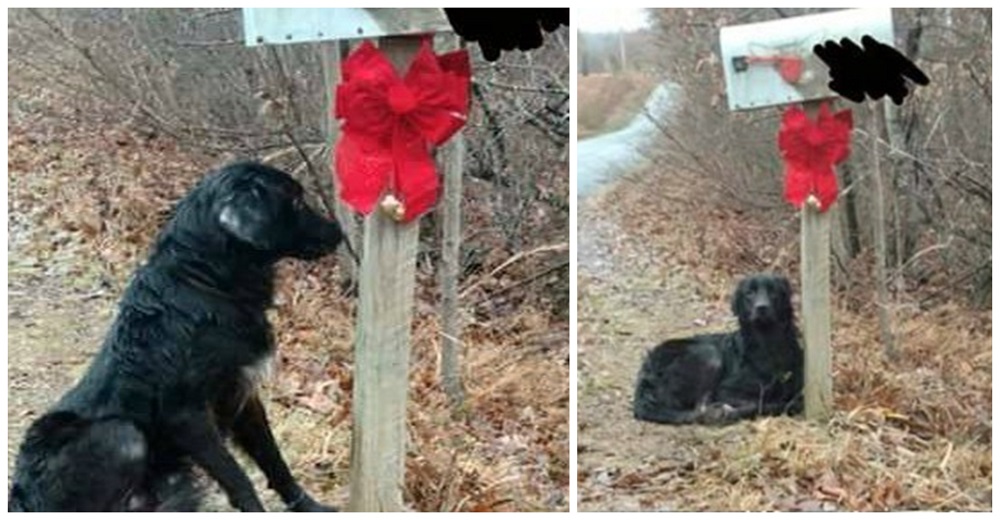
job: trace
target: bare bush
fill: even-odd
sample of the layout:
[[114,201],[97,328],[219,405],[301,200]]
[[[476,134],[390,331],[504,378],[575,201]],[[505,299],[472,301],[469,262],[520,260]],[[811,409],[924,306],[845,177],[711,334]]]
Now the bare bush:
[[501,230],[508,248],[517,251],[530,244],[524,240],[532,222],[561,230],[568,227],[568,153],[570,94],[569,89],[568,30],[564,28],[549,36],[545,46],[536,52],[508,54],[492,66],[478,59],[473,93],[474,105],[471,119],[469,175],[496,185],[492,207],[495,216],[494,221]]
[[[104,113],[106,121],[128,119],[134,130],[150,138],[163,133],[187,147],[227,157],[263,158],[292,170],[306,165],[313,188],[330,208],[332,193],[323,159],[329,154],[324,130],[329,123],[320,44],[309,44],[244,47],[239,9],[17,9],[10,12],[11,66],[87,104],[99,103],[86,117]],[[548,35],[542,48],[529,53],[509,52],[493,65],[484,61],[475,45],[471,49],[475,74],[470,121],[466,129],[468,175],[477,181],[466,188],[467,230],[465,274],[481,272],[481,263],[495,251],[509,255],[527,248],[566,240],[568,229],[569,44],[567,27]],[[438,237],[425,232],[424,259],[435,261]],[[568,287],[568,269],[556,270],[557,287]],[[562,302],[565,298],[554,288],[549,299]],[[426,219],[428,227],[434,226],[434,215]]]

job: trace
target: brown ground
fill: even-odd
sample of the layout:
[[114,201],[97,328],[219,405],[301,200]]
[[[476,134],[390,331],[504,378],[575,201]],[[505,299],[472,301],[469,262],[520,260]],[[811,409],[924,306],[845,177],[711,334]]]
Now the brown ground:
[[[692,462],[692,451],[683,446],[715,442],[714,430],[694,427],[664,435],[658,427],[635,421],[630,408],[635,373],[647,349],[669,335],[711,320],[717,324],[725,321],[725,314],[704,303],[696,283],[682,271],[666,269],[651,252],[622,231],[618,223],[601,214],[601,206],[610,203],[610,192],[606,191],[582,203],[579,213],[578,322],[578,398],[579,510],[584,511],[617,510],[674,510],[682,506],[668,497],[654,499],[615,490],[618,484],[635,478],[634,464],[652,464],[667,477]],[[660,484],[655,476],[644,485],[654,490]]]
[[[711,202],[698,200],[697,186],[673,181],[671,175],[644,172],[612,185],[580,205],[579,216],[578,324],[579,510],[991,510],[991,313],[973,310],[956,301],[919,311],[903,306],[896,308],[896,331],[903,358],[893,366],[883,360],[867,291],[860,302],[838,295],[834,301],[834,381],[836,413],[827,425],[789,418],[771,418],[719,428],[664,426],[640,423],[631,417],[632,386],[644,351],[666,338],[733,328],[726,300],[739,274],[748,272],[745,236],[765,237],[758,216],[713,209]],[[794,224],[760,240],[756,253],[785,270],[793,269],[797,243]]]

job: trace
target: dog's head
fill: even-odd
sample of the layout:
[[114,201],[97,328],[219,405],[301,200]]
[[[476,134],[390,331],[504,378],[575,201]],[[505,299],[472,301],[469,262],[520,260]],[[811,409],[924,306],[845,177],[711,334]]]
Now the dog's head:
[[793,313],[791,301],[791,287],[789,282],[785,277],[767,274],[758,274],[744,278],[739,284],[734,294],[732,302],[732,310],[742,324],[748,325],[759,328],[768,328],[781,324],[790,324],[793,319]]
[[[344,238],[339,223],[321,216],[307,204],[302,186],[288,174],[280,170],[257,163],[237,163],[224,168],[197,186],[190,196],[197,202],[199,218],[193,223],[206,231],[202,226],[216,226],[233,243],[258,253],[265,258],[275,259],[286,257],[314,259],[334,251]],[[203,223],[204,210],[213,222]]]

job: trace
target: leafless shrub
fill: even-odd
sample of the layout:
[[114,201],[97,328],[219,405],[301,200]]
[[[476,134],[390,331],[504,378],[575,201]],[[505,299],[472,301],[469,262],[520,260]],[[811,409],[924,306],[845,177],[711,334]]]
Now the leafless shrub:
[[[239,9],[17,9],[10,12],[10,55],[13,68],[79,99],[83,119],[105,114],[104,120],[130,120],[134,130],[149,137],[165,133],[183,145],[226,157],[263,158],[295,170],[307,162],[312,182],[329,207],[330,191],[325,165],[327,155],[325,127],[330,124],[319,44],[243,47]],[[543,47],[530,53],[508,52],[495,64],[487,64],[472,45],[475,72],[470,122],[466,128],[468,173],[476,182],[467,183],[467,232],[465,273],[478,272],[478,264],[496,248],[509,255],[526,248],[565,240],[568,232],[568,139],[569,133],[568,30],[564,28],[547,36]],[[427,232],[426,259],[434,260],[438,238]],[[555,273],[563,279],[568,287],[568,269]]]

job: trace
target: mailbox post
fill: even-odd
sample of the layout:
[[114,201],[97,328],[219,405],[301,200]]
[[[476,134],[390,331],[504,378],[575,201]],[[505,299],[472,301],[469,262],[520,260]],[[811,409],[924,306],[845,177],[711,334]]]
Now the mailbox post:
[[[825,65],[814,55],[812,49],[817,44],[846,37],[858,41],[866,33],[881,41],[893,41],[891,8],[845,10],[723,28],[719,33],[729,109],[734,111],[803,103],[806,114],[815,119],[820,102],[837,96],[827,88],[828,78]],[[806,418],[825,421],[832,412],[830,277],[830,228],[836,205],[822,212],[811,197],[801,208],[801,283],[803,330],[805,339],[804,396]]]
[[[406,441],[405,419],[408,387],[409,345],[414,288],[414,271],[420,219],[404,223],[396,222],[379,210],[365,217],[363,247],[359,279],[359,302],[355,352],[350,511],[402,511]],[[265,9],[243,8],[245,41],[248,46],[313,42],[362,38],[378,38],[379,47],[401,74],[419,47],[421,35],[452,30],[441,8],[406,9]],[[327,126],[329,132],[335,132],[337,124]],[[457,247],[444,252],[457,254]],[[333,104],[327,117],[333,118]],[[458,209],[448,205],[445,211]]]

